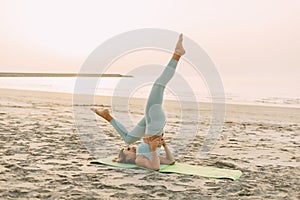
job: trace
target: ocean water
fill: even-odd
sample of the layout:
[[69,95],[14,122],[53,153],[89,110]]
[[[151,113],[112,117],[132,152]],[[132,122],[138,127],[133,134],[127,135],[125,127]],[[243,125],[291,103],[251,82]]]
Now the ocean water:
[[[54,92],[73,93],[77,93],[79,92],[74,90],[77,79],[76,77],[0,77],[0,88],[9,89],[27,90],[44,91]],[[230,104],[246,104],[253,105],[276,106],[300,108],[300,98],[291,93],[275,92],[271,90],[258,92],[246,90],[244,91],[231,91],[225,87],[225,103]],[[128,96],[128,92],[125,85],[122,86],[118,85],[121,78],[102,78],[100,81],[96,78],[85,78],[89,81],[92,81],[97,84],[93,86],[97,89],[94,92],[95,95],[100,95],[111,96],[115,95],[122,96]],[[190,96],[194,95],[199,102],[212,102],[211,96],[208,90],[202,87],[194,87],[192,91],[180,90],[175,92],[167,89],[165,93],[165,99],[178,99],[178,97],[183,97],[188,100]],[[151,84],[142,86],[132,93],[130,95],[134,97],[147,98],[149,93]],[[88,88],[87,91],[91,91]]]

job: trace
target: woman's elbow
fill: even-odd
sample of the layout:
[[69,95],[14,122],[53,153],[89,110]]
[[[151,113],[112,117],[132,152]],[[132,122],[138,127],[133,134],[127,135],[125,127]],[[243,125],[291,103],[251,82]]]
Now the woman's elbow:
[[173,165],[177,162],[174,160],[172,161],[170,161],[169,165]]
[[151,165],[150,169],[157,171],[161,170],[160,169],[160,165],[159,164],[157,165]]
[[159,171],[161,169],[158,167],[152,167],[152,170]]

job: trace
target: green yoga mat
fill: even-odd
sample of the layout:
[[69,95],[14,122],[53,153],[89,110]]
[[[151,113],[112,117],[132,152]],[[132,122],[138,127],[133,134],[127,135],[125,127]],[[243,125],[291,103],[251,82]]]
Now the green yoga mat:
[[[189,175],[193,175],[205,177],[210,178],[225,178],[229,179],[236,180],[242,175],[242,171],[238,170],[223,169],[212,167],[199,166],[181,163],[176,163],[173,165],[161,165],[160,168],[159,172],[171,173],[175,173]],[[116,167],[125,168],[136,168],[147,169],[133,164],[126,164],[122,163],[112,162],[113,157],[107,157],[109,158],[105,158],[91,161],[90,163],[93,164],[102,164]]]

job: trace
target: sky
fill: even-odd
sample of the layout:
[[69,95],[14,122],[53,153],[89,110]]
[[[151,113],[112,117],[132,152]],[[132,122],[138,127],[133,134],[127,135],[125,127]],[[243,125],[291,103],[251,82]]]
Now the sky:
[[182,33],[195,41],[204,49],[215,64],[225,85],[229,90],[239,85],[240,89],[249,87],[253,90],[288,90],[296,96],[300,96],[300,11],[300,0],[191,0],[187,1],[171,0],[151,0],[147,1],[133,0],[122,1],[120,0],[100,1],[38,0],[0,0],[0,72],[78,72],[84,61],[95,48],[108,39],[123,32],[141,28],[158,28],[167,29]]

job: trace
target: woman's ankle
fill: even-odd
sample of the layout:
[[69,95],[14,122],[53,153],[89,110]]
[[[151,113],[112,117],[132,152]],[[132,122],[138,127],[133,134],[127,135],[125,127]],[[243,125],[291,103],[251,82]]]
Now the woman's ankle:
[[172,57],[172,59],[177,60],[175,61],[180,61],[178,60],[182,57],[179,55],[174,53]]

